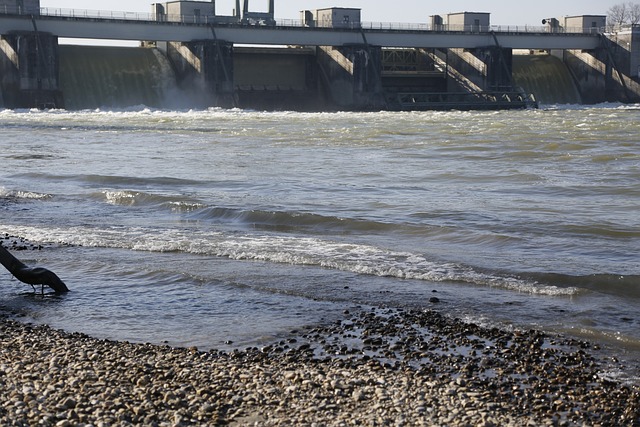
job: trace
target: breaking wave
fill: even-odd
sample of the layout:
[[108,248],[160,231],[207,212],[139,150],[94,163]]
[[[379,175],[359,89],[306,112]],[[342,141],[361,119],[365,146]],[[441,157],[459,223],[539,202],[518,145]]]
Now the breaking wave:
[[15,199],[38,199],[36,200],[50,199],[53,197],[51,194],[41,193],[28,191],[12,190],[8,190],[4,188],[0,187],[0,198]]
[[524,293],[544,295],[576,295],[580,289],[575,286],[561,286],[554,284],[546,284],[536,280],[520,278],[514,275],[480,271],[471,267],[453,263],[430,260],[424,255],[407,252],[393,251],[371,245],[348,243],[310,237],[280,236],[265,234],[246,234],[168,229],[113,227],[106,229],[83,227],[41,229],[33,227],[15,226],[9,232],[34,241],[53,242],[94,247],[105,247],[154,252],[179,252],[228,258],[236,260],[257,261],[319,267],[350,272],[358,274],[437,282],[449,282],[492,287]]

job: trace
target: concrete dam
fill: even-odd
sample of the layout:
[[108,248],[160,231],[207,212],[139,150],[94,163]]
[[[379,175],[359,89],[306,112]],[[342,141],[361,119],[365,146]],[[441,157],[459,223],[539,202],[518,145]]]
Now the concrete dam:
[[[640,26],[633,26],[604,34],[604,16],[567,17],[563,28],[551,26],[533,32],[490,27],[488,13],[449,14],[446,26],[436,19],[425,27],[396,29],[362,25],[358,9],[333,8],[306,13],[302,25],[280,26],[273,18],[273,12],[223,17],[213,14],[192,16],[194,22],[184,22],[185,15],[179,13],[177,22],[158,5],[154,16],[140,20],[32,14],[0,14],[0,106],[7,108],[119,108],[143,105],[158,108],[203,108],[212,107],[312,111],[352,110],[356,111],[458,109],[507,109],[559,103],[640,102]],[[59,45],[59,38],[97,38],[139,41],[139,48]],[[208,4],[204,2],[176,2],[181,5]],[[570,31],[570,22],[576,22],[577,31]],[[459,17],[461,26],[454,25]]]
[[[120,108],[136,106],[177,109],[210,107],[212,103],[195,81],[179,81],[177,74],[167,55],[155,48],[106,47],[101,46],[60,45],[60,88],[64,96],[65,108],[73,110],[103,108]],[[336,108],[333,98],[340,95],[341,88],[332,86],[317,61],[315,49],[291,49],[235,48],[233,62],[236,91],[236,106],[240,108],[275,110],[288,109],[306,111],[330,110]],[[543,104],[580,104],[581,98],[578,89],[565,64],[557,57],[545,54],[513,55],[513,77],[515,85]],[[436,70],[433,64],[422,63],[424,70],[417,70],[415,59],[411,65],[415,71],[387,72],[382,75],[383,91],[388,90],[389,99],[400,90],[418,92],[446,92],[446,77],[443,70]],[[387,55],[398,55],[397,51]],[[404,68],[408,67],[405,57]]]

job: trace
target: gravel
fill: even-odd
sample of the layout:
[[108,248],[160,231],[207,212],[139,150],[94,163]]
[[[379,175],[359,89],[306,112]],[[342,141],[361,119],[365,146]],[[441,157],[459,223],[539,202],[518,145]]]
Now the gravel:
[[110,341],[0,317],[0,425],[97,426],[126,425],[165,426],[210,425],[286,425],[335,426],[346,425],[549,426],[640,425],[640,391],[638,385],[613,381],[602,374],[613,362],[603,360],[598,347],[582,341],[547,335],[537,331],[508,331],[466,323],[431,310],[366,308],[345,314],[341,322],[291,331],[290,336],[269,346],[227,352]]

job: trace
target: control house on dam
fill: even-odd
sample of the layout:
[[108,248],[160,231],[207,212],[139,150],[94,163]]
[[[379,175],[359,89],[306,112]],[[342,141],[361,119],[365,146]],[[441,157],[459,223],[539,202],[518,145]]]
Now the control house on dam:
[[[301,11],[299,20],[278,21],[275,0],[265,1],[265,10],[254,11],[247,0],[236,0],[236,8],[227,15],[218,15],[215,1],[171,1],[153,4],[149,13],[86,11],[42,8],[37,0],[0,0],[0,108],[58,108],[75,109],[118,108],[142,105],[158,108],[202,108],[213,107],[311,111],[356,110],[503,109],[532,107],[538,104],[619,102],[640,103],[640,26],[608,27],[605,16],[541,17],[541,27],[509,27],[492,25],[489,12],[464,12],[426,17],[423,23],[406,25],[363,22],[360,8],[329,8]],[[138,47],[100,46],[61,44],[60,40],[93,39],[137,41]]]

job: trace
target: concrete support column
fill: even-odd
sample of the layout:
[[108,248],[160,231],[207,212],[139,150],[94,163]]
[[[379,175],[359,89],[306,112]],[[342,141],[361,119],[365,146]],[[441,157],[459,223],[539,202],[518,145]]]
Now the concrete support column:
[[233,44],[224,41],[203,40],[184,43],[169,43],[167,47],[167,54],[175,69],[179,87],[200,95],[202,106],[216,106],[229,108],[236,106],[235,96],[233,62]]
[[340,108],[363,110],[375,110],[385,108],[385,104],[381,81],[382,65],[382,49],[378,47],[358,45],[337,48],[329,47],[321,47],[318,51],[318,60],[321,71],[322,78],[327,88],[330,99]]
[[37,33],[26,33],[4,36],[0,37],[0,67],[2,98],[4,108],[63,108],[63,98],[59,86],[59,67],[58,38],[49,34]]
[[583,103],[588,104],[593,104],[607,101],[609,97],[608,95],[613,96],[611,85],[611,70],[605,48],[590,51],[570,50],[565,51],[563,59],[575,81]]
[[508,90],[513,89],[513,50],[508,48],[492,47],[489,56],[489,73],[488,77],[490,90]]
[[449,49],[447,53],[447,61],[449,76],[448,88],[452,92],[459,91],[472,92],[512,90],[512,50],[493,46],[484,48],[472,49]]

